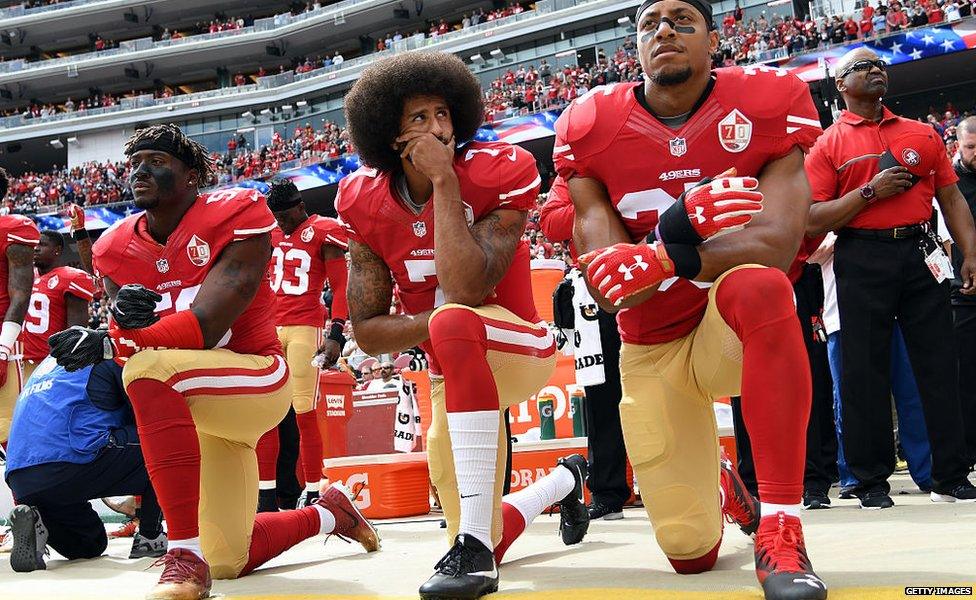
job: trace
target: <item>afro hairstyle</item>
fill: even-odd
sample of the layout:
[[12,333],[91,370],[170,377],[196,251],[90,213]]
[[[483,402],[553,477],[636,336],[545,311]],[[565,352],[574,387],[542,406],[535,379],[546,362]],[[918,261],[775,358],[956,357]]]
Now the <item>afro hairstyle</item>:
[[0,201],[6,196],[9,188],[9,176],[6,170],[0,167]]
[[427,95],[442,98],[450,110],[455,140],[459,146],[473,138],[484,119],[484,106],[483,95],[479,81],[456,55],[440,52],[406,52],[377,62],[365,69],[344,99],[345,116],[352,144],[358,152],[362,163],[385,172],[393,172],[401,170],[401,158],[391,145],[400,133],[400,124],[405,100],[416,96]]
[[300,196],[300,192],[294,182],[285,178],[277,178],[269,182],[269,190],[266,195],[268,208],[273,212],[277,212],[289,209],[297,205],[292,199],[296,196]]

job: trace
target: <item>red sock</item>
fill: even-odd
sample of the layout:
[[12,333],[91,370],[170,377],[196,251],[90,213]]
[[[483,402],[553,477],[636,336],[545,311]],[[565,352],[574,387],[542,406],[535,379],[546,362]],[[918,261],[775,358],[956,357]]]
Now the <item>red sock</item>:
[[296,415],[298,428],[300,433],[300,452],[304,475],[303,484],[319,481],[322,477],[323,444],[315,410]]
[[796,504],[802,501],[806,431],[810,412],[812,389],[809,361],[796,312],[791,285],[783,273],[771,268],[749,268],[735,271],[724,279],[717,292],[718,308],[724,319],[737,334],[743,344],[742,411],[751,442],[760,498],[762,502],[780,504]]
[[521,512],[515,507],[503,501],[502,504],[503,534],[501,540],[494,550],[494,553],[496,565],[501,563],[505,553],[512,544],[525,531],[525,519]]
[[704,555],[694,559],[674,559],[669,557],[667,558],[677,574],[699,574],[711,570],[716,563],[721,543],[721,536],[714,548]]
[[137,379],[126,387],[135,414],[142,451],[148,473],[167,524],[169,539],[174,541],[199,537],[198,514],[200,479],[200,451],[196,428],[185,398],[166,384],[152,379]]
[[484,321],[473,311],[462,308],[448,308],[437,313],[429,324],[430,340],[436,355],[441,358],[438,365],[445,380],[445,403],[447,412],[457,412],[495,410],[499,408],[496,384],[486,357],[488,347]]
[[279,512],[260,513],[256,515],[251,538],[248,561],[237,577],[241,577],[250,573],[258,567],[304,540],[319,534],[320,530],[320,517],[316,508],[310,506],[303,509]]
[[259,475],[259,480],[264,481],[276,481],[277,460],[279,452],[279,441],[278,428],[275,427],[270,430],[261,436],[256,447]]

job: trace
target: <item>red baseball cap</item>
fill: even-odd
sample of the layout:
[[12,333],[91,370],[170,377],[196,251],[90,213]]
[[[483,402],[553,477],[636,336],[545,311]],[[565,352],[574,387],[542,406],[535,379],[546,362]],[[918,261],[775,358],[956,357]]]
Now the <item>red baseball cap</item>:
[[879,168],[883,170],[895,166],[902,166],[907,168],[912,175],[921,178],[927,177],[934,174],[941,155],[946,154],[945,146],[934,130],[914,132],[903,134],[889,141],[888,150],[880,159]]

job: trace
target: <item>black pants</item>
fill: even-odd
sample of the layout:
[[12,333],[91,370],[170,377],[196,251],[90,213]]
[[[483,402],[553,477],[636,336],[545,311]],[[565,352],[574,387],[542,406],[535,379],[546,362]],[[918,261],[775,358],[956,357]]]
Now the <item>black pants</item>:
[[976,304],[959,304],[953,306],[953,312],[957,349],[959,376],[959,393],[963,416],[968,456],[968,463],[972,465],[976,464],[976,387],[974,387],[974,372],[976,372]]
[[892,331],[896,317],[902,331],[921,397],[932,451],[932,478],[936,491],[946,491],[966,478],[968,468],[958,385],[958,377],[948,282],[938,284],[924,263],[918,237],[895,240],[865,239],[842,231],[836,243],[834,263],[844,356],[841,374],[842,415],[845,457],[851,473],[860,483],[855,493],[890,492],[888,480],[896,464],[891,412],[890,367]]
[[619,366],[619,359],[621,342],[615,316],[600,310],[598,314],[606,377],[604,384],[585,387],[586,398],[584,407],[587,426],[589,465],[587,485],[595,502],[618,508],[629,499],[631,492],[626,480],[626,453],[620,421],[619,404],[622,396]]
[[278,504],[282,509],[292,509],[296,507],[300,496],[304,493],[304,483],[299,481],[297,475],[297,466],[300,454],[300,435],[294,408],[290,407],[287,413],[278,426],[279,450],[276,466],[276,489]]
[[[822,273],[819,265],[806,264],[799,280],[793,285],[799,319],[811,370],[812,384],[811,412],[807,427],[806,456],[804,475],[804,492],[827,493],[832,482],[838,480],[837,461],[837,442],[834,428],[832,383],[825,341],[820,341],[815,337],[814,322],[820,319],[824,302]],[[739,473],[747,487],[753,494],[759,496],[751,452],[751,445],[742,414],[740,397],[732,397],[732,405]]]
[[[124,430],[116,430],[116,440],[103,450],[93,462],[86,464],[74,464],[58,463],[57,479],[50,477],[52,464],[20,469],[9,474],[8,482],[18,504],[36,507],[49,533],[48,545],[67,559],[99,557],[107,547],[106,528],[88,500],[121,495],[142,495],[142,505],[137,514],[140,518],[140,533],[155,537],[161,530],[161,512],[147,474],[140,446],[134,435],[118,434]],[[17,492],[27,486],[36,491],[37,476],[42,472],[46,473],[44,480],[50,486],[25,495]]]

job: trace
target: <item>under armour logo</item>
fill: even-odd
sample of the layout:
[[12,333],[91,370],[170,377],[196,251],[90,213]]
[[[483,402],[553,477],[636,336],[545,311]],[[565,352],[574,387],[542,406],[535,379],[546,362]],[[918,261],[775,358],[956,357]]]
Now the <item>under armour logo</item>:
[[622,264],[618,267],[618,272],[624,274],[624,281],[630,281],[634,279],[633,271],[638,268],[645,272],[649,267],[648,263],[646,263],[640,255],[634,255],[635,263],[629,266]]
[[689,218],[693,218],[700,224],[705,223],[706,219],[704,216],[704,208],[700,206],[696,206],[694,215],[689,215]]
[[811,574],[804,574],[804,577],[794,578],[792,583],[805,583],[814,588],[827,590],[826,584],[815,575]]

